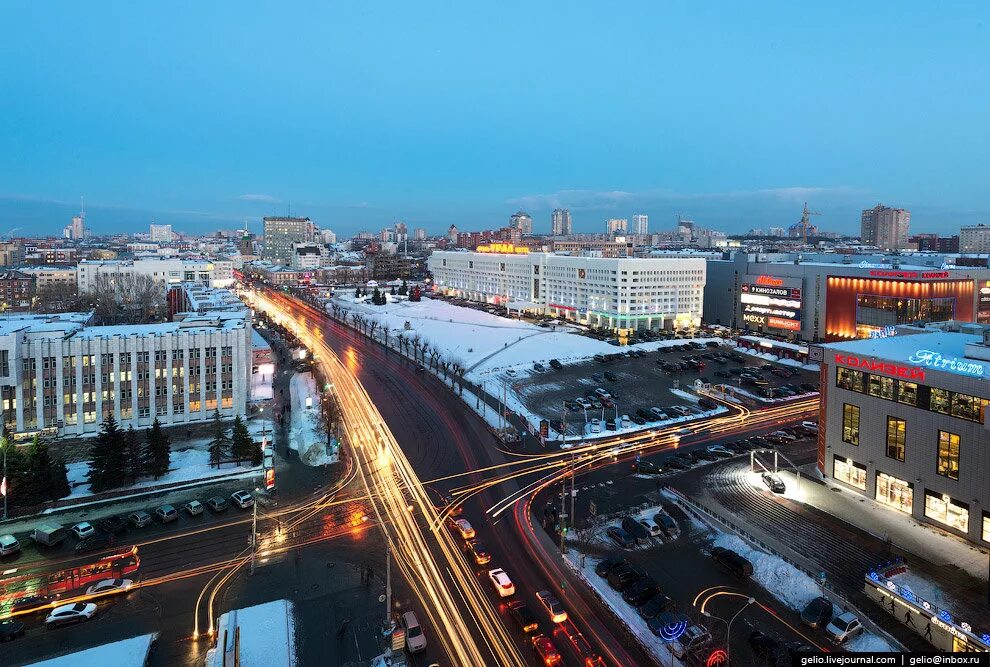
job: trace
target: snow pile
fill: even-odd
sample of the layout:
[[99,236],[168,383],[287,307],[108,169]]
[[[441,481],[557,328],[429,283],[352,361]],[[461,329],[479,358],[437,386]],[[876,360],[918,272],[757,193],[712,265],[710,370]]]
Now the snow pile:
[[31,664],[29,667],[76,667],[80,665],[112,665],[116,667],[142,667],[146,664],[147,658],[153,644],[157,637],[157,633],[152,633],[102,645]]
[[[260,467],[255,468],[242,466],[238,467],[229,464],[216,468],[210,464],[208,451],[197,449],[171,451],[169,472],[156,480],[149,477],[128,486],[112,489],[116,492],[131,489],[137,490],[149,487],[194,481],[216,477],[230,476],[239,472],[260,474]],[[89,469],[89,461],[80,461],[66,464],[68,480],[72,491],[65,499],[81,498],[93,495],[87,480]]]
[[286,600],[278,600],[246,608],[233,610],[221,615],[218,621],[217,646],[208,651],[204,667],[223,667],[225,650],[232,653],[234,635],[239,636],[239,664],[243,667],[293,667],[297,664],[295,632],[292,603]]
[[843,648],[850,652],[898,652],[887,641],[876,635],[866,632],[848,641]]
[[738,536],[721,533],[715,539],[714,544],[736,552],[751,562],[753,566],[752,578],[777,598],[793,609],[800,611],[810,602],[822,594],[820,587],[812,578],[777,556],[767,554],[751,547]]
[[288,448],[296,451],[304,465],[318,466],[336,462],[336,457],[331,457],[327,452],[327,436],[322,432],[320,410],[321,396],[312,373],[295,373],[290,380],[291,417]]

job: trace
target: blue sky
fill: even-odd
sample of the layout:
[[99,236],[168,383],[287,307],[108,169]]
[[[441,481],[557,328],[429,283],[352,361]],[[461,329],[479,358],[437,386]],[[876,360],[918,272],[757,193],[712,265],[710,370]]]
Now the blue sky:
[[500,226],[520,206],[534,215],[537,231],[549,229],[549,208],[569,205],[578,231],[603,231],[603,219],[647,212],[653,228],[670,228],[678,212],[728,232],[794,223],[806,198],[829,230],[858,233],[858,211],[879,201],[912,209],[912,231],[955,232],[960,224],[990,220],[987,120],[990,116],[990,5],[984,2],[770,3],[651,2],[349,3],[318,2],[7,3],[0,17],[0,235],[16,227],[58,233],[85,194],[89,225],[98,232],[145,229],[151,217],[191,233],[233,227],[274,212],[304,214],[344,235],[400,220],[438,232],[453,223],[466,230]]

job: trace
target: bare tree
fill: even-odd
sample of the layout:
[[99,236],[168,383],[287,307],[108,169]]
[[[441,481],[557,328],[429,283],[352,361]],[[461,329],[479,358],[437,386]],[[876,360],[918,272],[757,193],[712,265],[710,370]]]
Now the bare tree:
[[436,370],[437,366],[443,352],[435,347],[429,350],[431,361],[431,365],[434,370]]
[[46,313],[55,313],[74,312],[87,310],[92,307],[90,301],[83,295],[79,295],[75,284],[57,282],[47,284],[38,289],[35,296],[36,309]]
[[110,274],[104,273],[98,275],[93,289],[87,297],[92,301],[97,318],[102,322],[114,324],[119,322],[130,323],[148,322],[165,307],[165,291],[164,284],[147,275],[141,274]]
[[413,333],[410,339],[410,344],[412,345],[414,352],[414,360],[418,358],[419,351],[421,347],[422,343],[421,337],[419,334]]
[[370,332],[370,336],[374,341],[375,335],[376,330],[380,327],[380,323],[378,320],[369,318],[368,323],[368,327]]

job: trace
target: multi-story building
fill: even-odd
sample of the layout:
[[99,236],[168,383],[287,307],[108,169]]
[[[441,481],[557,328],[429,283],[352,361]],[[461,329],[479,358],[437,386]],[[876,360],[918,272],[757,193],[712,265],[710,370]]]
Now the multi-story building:
[[551,232],[553,236],[562,236],[571,235],[573,232],[572,220],[570,210],[558,208],[552,211],[551,220]]
[[25,254],[23,245],[19,242],[14,241],[8,242],[4,242],[0,241],[0,266],[15,266],[23,263]]
[[264,231],[265,257],[286,265],[291,261],[292,243],[313,242],[315,226],[308,217],[263,217]]
[[435,290],[473,300],[503,304],[511,309],[538,312],[576,321],[592,326],[618,330],[694,327],[700,325],[703,293],[705,286],[705,260],[677,258],[613,258],[568,256],[532,251],[507,244],[495,244],[475,252],[437,251],[428,258],[428,267],[434,277]]
[[150,229],[149,240],[153,243],[167,243],[172,241],[172,226],[169,224],[160,224],[150,223]]
[[422,228],[415,228],[413,234],[413,239],[416,241],[425,241],[427,238],[427,233],[426,229]]
[[34,287],[36,292],[54,285],[69,285],[74,292],[77,287],[77,269],[73,266],[25,266],[18,269],[23,273],[33,278],[35,283]]
[[960,334],[899,326],[891,337],[824,345],[818,461],[819,470],[845,488],[874,500],[880,505],[984,545],[990,543],[990,457],[987,452],[987,407],[990,402],[990,328],[980,325],[962,325]]
[[74,265],[78,262],[79,252],[78,248],[64,247],[39,247],[37,246],[30,249],[26,247],[23,259],[24,264],[38,266],[67,265]]
[[632,216],[632,233],[637,235],[644,236],[649,234],[649,220],[647,215],[643,214],[636,214]]
[[907,248],[910,219],[910,212],[904,209],[888,207],[878,203],[874,208],[861,211],[861,242],[865,245],[869,245],[885,251]]
[[631,239],[621,238],[577,239],[553,239],[550,244],[552,252],[579,255],[598,255],[609,258],[634,256],[635,250],[635,244]]
[[74,436],[97,433],[101,424],[111,413],[125,427],[148,428],[156,418],[165,426],[209,421],[218,410],[223,418],[245,414],[252,358],[252,329],[249,309],[235,311],[209,312],[178,317],[174,322],[146,325],[112,326],[86,326],[92,314],[27,315],[4,318],[0,323],[0,416],[9,432],[16,434],[46,433]]
[[63,237],[72,240],[78,241],[85,238],[85,220],[84,216],[81,212],[79,215],[72,217],[71,221],[63,230]]
[[164,257],[147,257],[134,260],[81,261],[78,266],[77,277],[78,290],[80,294],[93,290],[100,275],[120,276],[125,275],[146,275],[167,285],[185,282],[195,282],[213,287],[215,273],[215,265],[211,260],[178,258]]
[[912,247],[916,247],[918,251],[927,252],[952,253],[956,253],[960,252],[960,236],[956,235],[947,237],[940,237],[938,234],[930,233],[918,234],[909,237],[909,243]]
[[34,291],[34,280],[32,276],[19,270],[5,270],[0,272],[0,311],[16,310],[26,310],[31,308]]
[[290,267],[294,269],[307,270],[312,270],[317,269],[324,263],[323,258],[326,253],[326,247],[316,243],[293,243],[290,263]]
[[365,261],[365,267],[372,278],[380,281],[384,281],[409,278],[413,275],[415,263],[410,256],[389,253],[379,252],[367,254]]
[[508,227],[518,229],[521,234],[533,234],[533,221],[531,216],[527,213],[520,210],[513,214],[510,218]]
[[331,245],[337,243],[337,236],[332,230],[328,229],[321,229],[316,233],[317,239],[319,242],[325,245]]
[[959,237],[959,251],[963,253],[990,253],[990,226],[983,224],[961,227]]
[[608,219],[606,222],[606,233],[611,235],[620,234],[625,234],[628,229],[628,223],[627,219]]
[[394,239],[397,243],[401,243],[408,240],[408,229],[406,224],[402,222],[395,222],[393,229],[394,235]]
[[166,295],[168,306],[168,316],[171,321],[177,314],[186,314],[193,313],[202,315],[208,312],[237,311],[244,308],[244,303],[232,292],[228,290],[210,287],[195,283],[182,283],[170,287]]

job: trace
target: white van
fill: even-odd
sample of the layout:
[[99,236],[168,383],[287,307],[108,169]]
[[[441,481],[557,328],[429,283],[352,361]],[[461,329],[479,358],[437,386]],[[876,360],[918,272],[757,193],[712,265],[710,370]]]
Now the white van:
[[421,626],[418,621],[417,617],[413,611],[408,611],[401,615],[401,623],[405,633],[405,639],[407,650],[411,653],[418,653],[424,651],[427,645],[426,639]]

